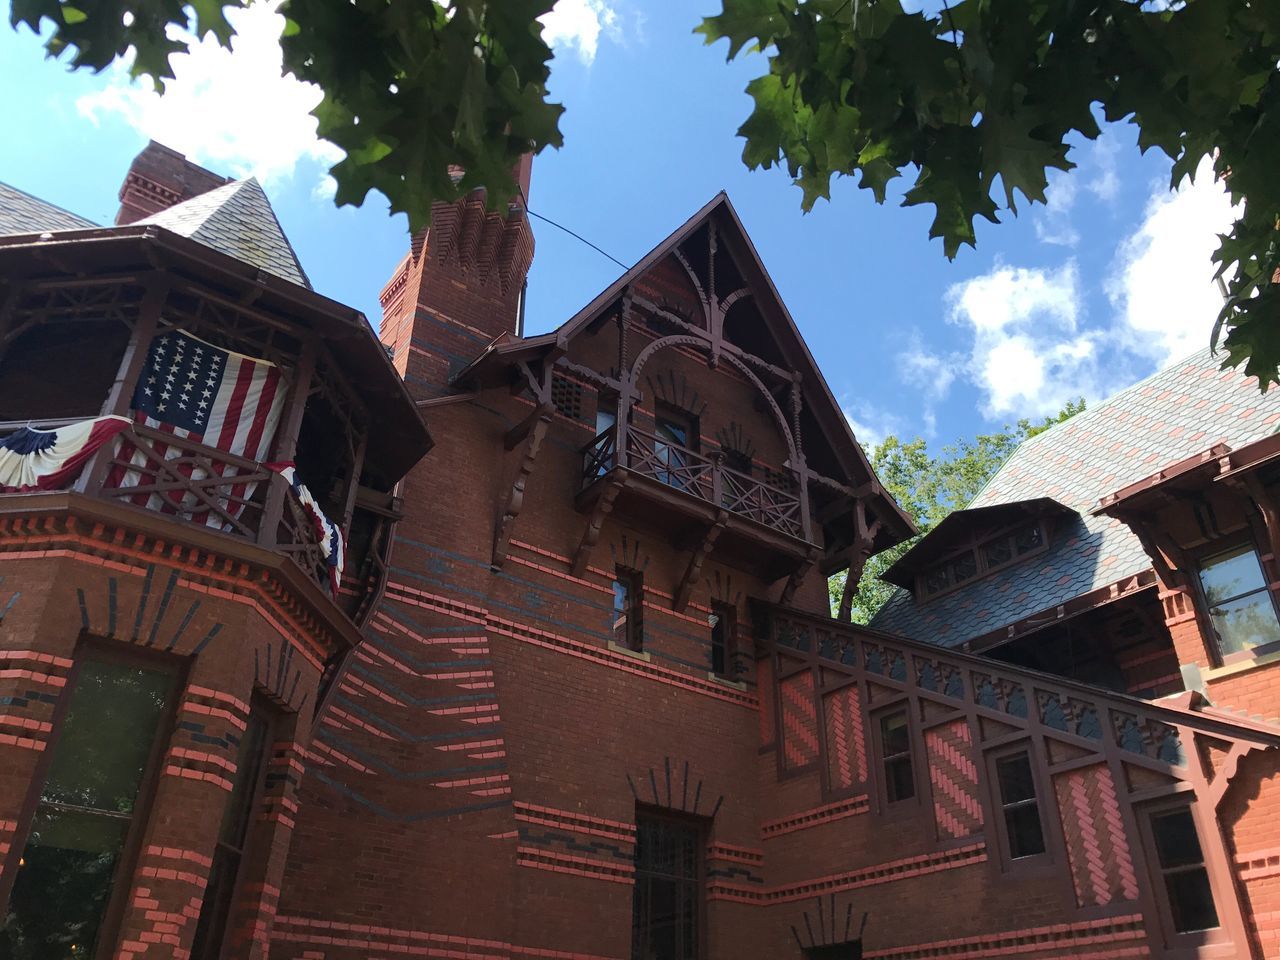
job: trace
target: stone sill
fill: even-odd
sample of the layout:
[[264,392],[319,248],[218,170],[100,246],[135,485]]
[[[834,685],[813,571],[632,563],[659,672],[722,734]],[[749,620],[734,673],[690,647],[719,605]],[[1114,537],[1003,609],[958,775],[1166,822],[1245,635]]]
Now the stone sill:
[[1206,670],[1201,674],[1206,682],[1211,682],[1275,664],[1280,662],[1280,651],[1275,651],[1252,658]]
[[612,652],[620,654],[647,662],[651,662],[652,656],[649,652],[634,650],[620,645],[611,640],[608,643],[608,649]]

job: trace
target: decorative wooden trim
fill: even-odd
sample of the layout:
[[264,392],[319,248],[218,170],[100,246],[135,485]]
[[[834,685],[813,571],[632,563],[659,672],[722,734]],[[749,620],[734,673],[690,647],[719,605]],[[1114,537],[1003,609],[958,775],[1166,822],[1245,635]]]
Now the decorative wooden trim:
[[604,488],[597,498],[586,523],[578,545],[574,554],[570,572],[574,577],[581,578],[586,571],[591,558],[591,554],[600,537],[606,517],[612,511],[615,500],[626,484],[627,478],[625,471],[613,471],[605,480]]
[[506,558],[516,521],[522,509],[527,482],[533,469],[553,413],[553,408],[548,404],[540,404],[525,422],[529,425],[525,438],[525,447],[503,510],[497,523],[491,565],[494,570],[501,569]]
[[694,549],[688,564],[675,592],[673,602],[673,610],[678,613],[683,613],[690,601],[693,589],[700,575],[704,563],[714,548],[716,542],[726,525],[729,517],[727,511],[721,510],[713,524],[706,528],[699,543]]

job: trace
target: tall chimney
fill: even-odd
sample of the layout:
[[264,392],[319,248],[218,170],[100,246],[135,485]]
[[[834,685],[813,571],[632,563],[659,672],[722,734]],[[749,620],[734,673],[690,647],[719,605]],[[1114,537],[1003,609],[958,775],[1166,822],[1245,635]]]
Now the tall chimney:
[[533,258],[534,241],[525,206],[529,189],[532,155],[524,156],[514,172],[522,191],[505,213],[486,211],[483,191],[477,190],[457,202],[433,204],[431,226],[412,237],[410,250],[380,294],[383,316],[380,335],[412,393],[421,399],[446,393],[450,377],[477,356],[490,341],[503,334],[518,335],[525,279]]
[[155,141],[151,141],[134,159],[119,192],[120,206],[115,221],[117,225],[129,224],[228,183],[230,179],[214,173],[186,159],[184,155]]

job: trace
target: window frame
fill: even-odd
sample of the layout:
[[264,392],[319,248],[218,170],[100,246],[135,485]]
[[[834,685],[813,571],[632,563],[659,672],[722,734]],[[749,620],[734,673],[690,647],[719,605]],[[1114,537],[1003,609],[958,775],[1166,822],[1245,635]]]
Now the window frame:
[[1202,625],[1202,631],[1211,646],[1207,652],[1216,663],[1223,666],[1248,662],[1262,656],[1280,651],[1280,640],[1227,654],[1223,651],[1221,639],[1211,614],[1212,607],[1200,576],[1206,561],[1232,552],[1242,547],[1253,553],[1263,584],[1261,588],[1231,597],[1227,602],[1263,593],[1269,597],[1274,615],[1280,624],[1280,604],[1262,561],[1262,551],[1252,529],[1247,529],[1243,535],[1219,539],[1194,551],[1190,557],[1195,566],[1194,579],[1197,619]]
[[[1231,942],[1229,926],[1231,915],[1224,907],[1230,907],[1230,902],[1223,896],[1214,875],[1209,853],[1204,842],[1201,820],[1196,814],[1196,801],[1183,795],[1139,805],[1134,810],[1138,822],[1143,858],[1162,935],[1166,946],[1173,949],[1184,950]],[[1165,881],[1165,871],[1159,860],[1152,820],[1160,815],[1185,810],[1191,817],[1202,858],[1201,865],[1205,872],[1218,922],[1217,927],[1185,932],[1177,931]]]
[[[1052,865],[1057,859],[1054,855],[1057,833],[1053,826],[1054,817],[1047,815],[1046,805],[1051,795],[1047,789],[1046,779],[1037,759],[1033,744],[1029,741],[1023,741],[988,751],[984,756],[993,816],[996,821],[996,834],[1002,870],[1023,870]],[[1032,800],[1019,803],[1035,803],[1044,850],[1038,853],[1014,857],[1005,812],[1008,807],[1017,804],[1006,804],[999,776],[999,762],[1024,754],[1028,759],[1035,796]]]
[[[643,573],[633,568],[619,565],[615,567],[613,583],[623,583],[627,586],[626,621],[624,637],[625,643],[619,643],[617,637],[617,620],[615,616],[611,625],[611,641],[614,645],[634,653],[645,653],[643,611],[644,589]],[[617,613],[616,606],[611,611],[611,618]],[[614,595],[616,604],[616,589]]]
[[[877,780],[877,794],[884,810],[903,810],[919,806],[922,794],[919,765],[915,762],[920,752],[920,744],[909,700],[900,700],[872,713],[870,718],[872,727],[875,757],[878,771]],[[909,797],[890,798],[887,765],[889,761],[898,759],[903,756],[907,756],[911,772],[912,793]],[[901,713],[906,722],[908,749],[905,754],[888,755],[885,749],[883,723],[886,719]]]
[[738,625],[737,610],[735,606],[723,601],[713,601],[711,607],[711,616],[718,616],[725,625],[724,634],[724,671],[715,671],[715,626],[711,624],[711,643],[709,668],[712,675],[719,679],[738,683],[737,670],[737,645]]
[[[1047,551],[1054,530],[1049,518],[1040,517],[999,528],[993,532],[971,537],[965,546],[950,551],[915,576],[915,594],[919,602],[927,602],[980,580],[989,575],[1011,567]],[[986,547],[1000,540],[1012,541],[1020,531],[1031,528],[1038,529],[1041,537],[1040,544],[1020,554],[1013,550],[1009,559],[994,565],[987,563],[984,551]],[[951,582],[933,591],[927,590],[926,579],[931,572],[947,566],[966,554],[973,558],[975,569],[974,574],[960,581]]]
[[[678,824],[696,829],[699,836],[696,878],[693,882],[697,893],[695,960],[706,960],[709,956],[707,878],[707,848],[710,842],[713,822],[706,817],[694,816],[667,808],[637,803],[634,814],[638,834],[640,819]],[[634,947],[635,930],[634,903],[639,890],[639,879],[641,872],[633,854],[636,882],[633,886],[632,897],[632,943]],[[692,881],[682,879],[686,883]]]
[[178,705],[186,689],[190,664],[187,658],[118,641],[82,635],[72,653],[72,663],[52,714],[50,735],[33,771],[31,781],[17,817],[18,827],[10,841],[10,848],[0,879],[0,905],[8,905],[16,879],[17,868],[29,840],[30,832],[48,777],[54,753],[65,729],[65,720],[84,665],[93,660],[168,672],[172,682],[166,702],[157,720],[156,731],[138,786],[137,798],[112,876],[111,890],[101,916],[93,957],[97,960],[112,960],[131,889],[127,882],[135,873],[147,829],[155,810],[155,800],[165,755],[174,735]]
[[[285,721],[284,713],[264,694],[256,689],[250,701],[250,713],[257,711],[265,722],[266,730],[260,765],[246,803],[248,814],[243,842],[238,854],[239,860],[231,881],[228,905],[222,929],[214,934],[219,938],[218,948],[212,956],[220,960],[230,957],[231,943],[227,935],[229,922],[234,918],[237,901],[260,841],[255,814],[261,808],[265,795],[266,783],[277,733]],[[215,839],[215,860],[218,848],[226,846],[221,839],[221,821],[219,821],[219,834]],[[194,939],[188,956],[196,958]],[[202,898],[201,913],[208,903]],[[198,929],[200,916],[196,915],[196,927],[192,930]],[[224,804],[224,817],[227,808]]]

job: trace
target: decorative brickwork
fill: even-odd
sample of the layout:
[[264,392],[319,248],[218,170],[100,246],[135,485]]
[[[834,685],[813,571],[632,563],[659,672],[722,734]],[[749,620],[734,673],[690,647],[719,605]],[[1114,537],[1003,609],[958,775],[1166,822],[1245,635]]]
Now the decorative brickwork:
[[1116,901],[1136,901],[1139,891],[1133,863],[1122,820],[1114,782],[1109,769],[1100,765],[1062,774],[1054,779],[1077,901],[1080,906],[1106,906]]
[[983,813],[978,794],[978,771],[972,755],[972,737],[967,721],[957,721],[949,725],[931,728],[925,735],[930,781],[932,788],[935,819],[940,837],[955,839],[970,836],[981,831],[983,824]]

